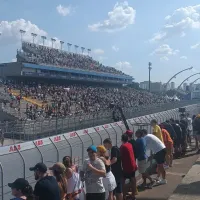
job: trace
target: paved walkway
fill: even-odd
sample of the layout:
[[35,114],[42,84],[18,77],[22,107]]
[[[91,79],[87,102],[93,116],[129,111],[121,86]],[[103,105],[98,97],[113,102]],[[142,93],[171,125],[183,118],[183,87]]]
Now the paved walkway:
[[[180,189],[176,188],[182,181],[187,180],[192,182],[193,180],[192,179],[188,179],[188,174],[183,180],[183,177],[187,174],[189,170],[195,171],[196,170],[193,165],[196,161],[200,155],[196,155],[196,151],[192,151],[188,152],[184,158],[175,160],[174,161],[173,167],[167,170],[167,177],[168,183],[165,185],[155,187],[152,189],[148,189],[142,192],[141,191],[137,197],[137,200],[168,200],[169,198],[173,193],[175,191],[174,195],[179,195],[177,198],[171,197],[170,200],[192,200],[193,198],[194,197],[190,197],[189,199],[180,198]],[[199,182],[200,180],[200,160],[199,163],[199,168],[194,175],[197,180],[197,173],[199,173]],[[181,191],[185,191],[184,190],[186,185],[184,185],[180,188],[183,188]],[[199,193],[196,195],[199,195],[199,200],[200,198],[200,186],[199,189]],[[193,199],[196,200],[198,199]]]

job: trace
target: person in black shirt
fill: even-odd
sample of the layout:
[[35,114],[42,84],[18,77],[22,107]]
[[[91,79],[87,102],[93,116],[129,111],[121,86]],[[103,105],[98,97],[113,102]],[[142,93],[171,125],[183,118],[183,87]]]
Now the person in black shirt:
[[163,127],[164,125],[164,129],[165,129],[169,132],[170,136],[171,137],[173,141],[175,141],[177,137],[176,133],[169,121],[167,119],[167,121],[162,123]]
[[110,157],[111,165],[111,169],[116,181],[117,185],[117,186],[113,192],[114,192],[114,195],[116,195],[117,200],[121,200],[123,199],[122,190],[122,171],[121,162],[120,151],[118,147],[116,146],[112,146],[112,141],[108,138],[103,141],[103,143],[104,145],[107,150],[111,150],[111,159]]
[[47,169],[46,165],[42,163],[39,163],[35,165],[36,166],[30,168],[30,171],[34,171],[35,180],[37,180],[37,182],[34,189],[34,194],[36,198],[36,200],[60,200],[60,195],[59,188],[58,184],[56,180],[53,176],[49,176],[47,173]]

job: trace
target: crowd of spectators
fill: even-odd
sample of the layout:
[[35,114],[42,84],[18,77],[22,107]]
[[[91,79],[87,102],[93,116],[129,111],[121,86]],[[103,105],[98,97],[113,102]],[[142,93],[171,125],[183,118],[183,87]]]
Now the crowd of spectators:
[[17,84],[12,83],[8,83],[6,86],[5,91],[9,92],[13,90],[18,91],[23,97],[30,98],[41,104],[40,108],[36,105],[31,105],[27,103],[26,110],[32,112],[33,110],[37,111],[39,109],[43,111],[47,117],[54,115],[65,116],[80,114],[88,114],[96,112],[108,110],[111,103],[117,105],[121,106],[123,108],[137,108],[141,106],[153,105],[157,105],[169,102],[169,100],[162,96],[147,92],[133,89],[134,88],[126,87],[116,88],[95,86],[95,87],[90,86],[70,85],[62,85],[44,84],[28,83],[30,84],[23,83]]
[[73,53],[57,49],[31,43],[23,42],[22,47],[23,52],[18,52],[17,56],[17,60],[20,62],[28,62],[36,64],[43,64],[56,66],[74,69],[84,70],[95,71],[95,72],[108,73],[119,75],[125,75],[123,72],[118,70],[113,67],[105,66],[92,58],[91,56],[81,54]]

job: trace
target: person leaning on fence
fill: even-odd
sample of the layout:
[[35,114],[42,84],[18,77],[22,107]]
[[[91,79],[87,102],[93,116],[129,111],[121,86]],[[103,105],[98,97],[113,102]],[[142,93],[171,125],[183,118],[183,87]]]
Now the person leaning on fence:
[[[164,144],[159,138],[152,134],[148,134],[146,130],[143,130],[143,134],[146,145],[146,149],[151,150],[153,152],[154,156],[154,158],[156,161],[158,169],[158,184],[166,184],[167,182],[166,177],[166,173],[164,167],[166,152],[166,148]],[[160,179],[160,176],[162,176],[162,179]]]
[[45,164],[43,163],[37,163],[35,166],[30,168],[31,169],[29,170],[34,172],[35,179],[37,182],[34,189],[35,200],[56,200],[60,200],[60,193],[58,184],[55,178],[47,173],[47,168]]
[[13,200],[34,200],[33,190],[31,185],[28,182],[28,181],[22,178],[20,178],[16,179],[13,183],[8,183],[8,185],[11,189],[12,191],[12,195],[16,198],[10,199]]
[[150,185],[149,183],[148,188],[152,189],[154,182],[152,178],[151,178],[147,171],[148,167],[148,158],[146,152],[146,146],[145,141],[143,137],[143,131],[139,129],[140,130],[137,130],[135,134],[137,138],[136,141],[136,147],[138,154],[137,161],[138,159],[138,169],[139,173],[142,175],[143,183],[139,186],[142,188],[146,188],[147,186],[147,181],[146,183],[147,178],[150,182]]
[[79,200],[77,199],[81,198],[79,196],[81,192],[83,192],[82,186],[80,178],[78,171],[78,169],[74,164],[73,166],[72,160],[70,156],[65,156],[63,159],[63,164],[65,165],[66,169],[66,176],[68,184],[67,185],[67,199]]
[[60,200],[64,200],[66,199],[67,189],[67,181],[65,173],[66,171],[66,167],[61,163],[59,162],[55,164],[51,167],[48,169],[52,170],[53,174],[54,178],[55,177],[59,187],[60,195]]
[[115,178],[117,186],[114,190],[113,192],[116,197],[117,200],[121,200],[123,199],[122,190],[122,171],[121,160],[120,151],[118,147],[112,145],[112,142],[110,138],[108,138],[103,141],[103,143],[104,145],[107,150],[111,151],[110,159],[111,165],[111,170]]
[[89,158],[84,161],[83,168],[81,171],[81,174],[82,180],[85,180],[86,188],[86,200],[105,200],[105,189],[103,183],[103,177],[106,177],[106,172],[105,165],[102,160],[97,157],[97,150],[96,146],[93,145],[89,147],[88,148],[87,150]]
[[100,159],[104,162],[106,170],[106,176],[107,177],[103,178],[103,181],[104,187],[106,191],[106,199],[111,200],[112,200],[114,199],[113,194],[113,190],[116,188],[117,184],[116,186],[116,181],[114,176],[112,172],[111,171],[111,163],[109,157],[110,156],[105,153],[107,152],[105,147],[102,145],[101,145],[97,147],[97,152]]

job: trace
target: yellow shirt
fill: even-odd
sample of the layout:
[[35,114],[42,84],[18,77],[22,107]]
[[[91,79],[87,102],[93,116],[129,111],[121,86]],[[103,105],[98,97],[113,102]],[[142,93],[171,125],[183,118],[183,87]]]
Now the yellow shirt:
[[153,134],[158,138],[164,143],[164,142],[161,129],[157,124],[154,128],[153,126]]

